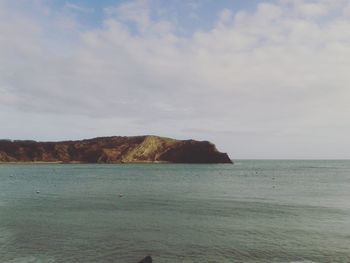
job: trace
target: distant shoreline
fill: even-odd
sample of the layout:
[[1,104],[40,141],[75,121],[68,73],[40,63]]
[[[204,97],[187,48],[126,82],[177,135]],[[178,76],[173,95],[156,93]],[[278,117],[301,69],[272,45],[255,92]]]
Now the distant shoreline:
[[43,142],[39,142],[27,140],[23,141],[0,140],[0,163],[7,163],[20,164],[24,163],[37,164],[86,164],[93,164],[104,163],[108,164],[137,163],[143,164],[150,163],[200,163],[204,164],[217,163],[233,163],[227,154],[218,151],[214,144],[208,141],[184,140],[180,140],[150,135],[143,136],[123,136],[101,137],[89,139],[73,141]]
[[17,162],[0,162],[0,166],[2,164],[64,164],[99,164],[103,165],[108,164],[170,164],[170,162],[160,161],[146,161],[128,162],[124,162],[106,163],[93,163],[77,161],[68,162],[58,161],[19,161]]
[[72,165],[76,164],[91,165],[122,165],[143,164],[150,164],[148,165],[155,164],[170,164],[179,165],[183,164],[198,165],[207,165],[228,164],[233,164],[231,163],[178,163],[162,161],[147,161],[141,162],[143,161],[133,162],[125,162],[105,163],[98,163],[78,162],[80,161],[72,162],[52,161],[44,162],[46,161],[30,161],[26,162],[20,161],[22,162],[0,162],[0,165],[8,165],[6,164],[13,165],[43,165],[47,164],[62,165]]

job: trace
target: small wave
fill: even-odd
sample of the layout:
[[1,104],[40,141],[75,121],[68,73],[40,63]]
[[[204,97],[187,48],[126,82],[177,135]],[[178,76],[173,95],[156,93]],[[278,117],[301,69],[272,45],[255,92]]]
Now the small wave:
[[13,232],[8,229],[0,227],[0,246],[3,246],[10,241],[13,236]]
[[47,259],[40,258],[33,256],[29,256],[27,257],[22,257],[13,259],[5,262],[6,263],[54,263],[54,260],[45,258]]
[[297,261],[292,261],[287,263],[318,263],[318,262],[307,260],[299,260]]

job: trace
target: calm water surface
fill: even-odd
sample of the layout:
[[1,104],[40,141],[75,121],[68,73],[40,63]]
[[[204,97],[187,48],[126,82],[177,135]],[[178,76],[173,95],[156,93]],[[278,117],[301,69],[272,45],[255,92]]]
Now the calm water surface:
[[155,262],[278,262],[282,263],[297,262],[350,262],[350,161],[238,161],[233,165],[0,165],[0,262],[12,263],[109,262],[134,263],[146,255],[151,254]]

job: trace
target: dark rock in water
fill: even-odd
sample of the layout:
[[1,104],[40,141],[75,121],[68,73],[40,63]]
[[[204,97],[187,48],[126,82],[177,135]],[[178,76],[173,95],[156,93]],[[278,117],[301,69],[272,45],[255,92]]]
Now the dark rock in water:
[[207,141],[183,140],[178,140],[155,136],[145,136],[123,137],[113,136],[115,137],[103,137],[91,139],[75,141],[49,142],[23,141],[18,141],[0,140],[0,162],[46,162],[69,163],[170,163],[232,163],[227,154],[219,152],[213,144]]
[[146,256],[145,258],[138,262],[139,263],[152,263],[152,259],[151,256]]

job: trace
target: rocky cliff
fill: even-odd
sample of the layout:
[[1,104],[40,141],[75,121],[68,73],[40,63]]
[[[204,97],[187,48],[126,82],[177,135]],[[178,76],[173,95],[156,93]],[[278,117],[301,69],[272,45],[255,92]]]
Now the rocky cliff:
[[207,141],[183,140],[178,140],[154,136],[146,136],[124,137],[115,136],[113,137],[103,137],[91,139],[75,141],[49,142],[23,141],[0,140],[0,162],[49,162],[72,163],[146,163],[160,162],[181,163],[232,163],[227,154],[219,152],[213,144]]

